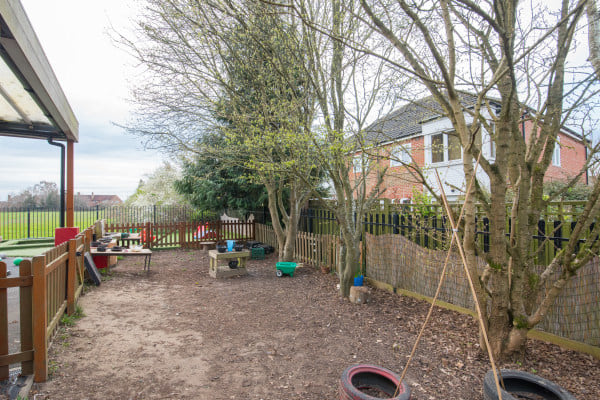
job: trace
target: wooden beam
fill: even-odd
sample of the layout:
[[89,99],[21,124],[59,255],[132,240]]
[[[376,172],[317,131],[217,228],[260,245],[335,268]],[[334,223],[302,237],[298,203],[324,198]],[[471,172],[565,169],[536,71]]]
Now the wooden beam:
[[34,354],[33,350],[28,351],[16,353],[0,356],[0,366],[4,366],[8,367],[10,364],[14,364],[23,362],[27,362],[33,360]]
[[48,355],[46,330],[47,326],[47,304],[46,289],[45,256],[33,257],[32,263],[34,280],[33,285],[33,336],[34,358],[34,382],[45,382],[47,379]]
[[[27,287],[22,287],[20,290],[20,320],[21,352],[33,352],[33,336],[32,291],[33,293],[32,286]],[[19,273],[21,277],[32,277],[32,265],[30,260],[23,260],[19,266]],[[33,355],[30,360],[24,361],[21,363],[23,375],[33,375]]]
[[0,289],[4,289],[8,288],[19,287],[31,286],[34,279],[30,276],[26,276],[24,277],[23,277],[4,278],[0,280]]
[[66,175],[67,184],[66,191],[66,227],[74,227],[74,142],[68,139],[67,144]]
[[[0,288],[0,357],[5,357],[9,354],[8,337],[8,317],[7,288]],[[6,380],[9,376],[9,365],[0,365],[0,380]],[[0,279],[6,278],[7,274],[7,268],[6,263],[0,261]]]
[[75,311],[75,296],[77,273],[77,257],[76,253],[77,249],[77,239],[71,239],[69,242],[68,252],[69,256],[67,264],[67,282],[66,286],[67,298],[67,314],[72,315]]

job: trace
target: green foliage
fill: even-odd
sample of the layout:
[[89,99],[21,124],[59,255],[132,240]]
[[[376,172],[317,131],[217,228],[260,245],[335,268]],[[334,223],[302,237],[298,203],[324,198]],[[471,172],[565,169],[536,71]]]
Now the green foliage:
[[435,211],[431,209],[430,205],[433,203],[433,197],[427,193],[423,191],[419,191],[414,185],[412,191],[411,207],[414,207],[418,214],[422,216],[430,216],[435,214]]
[[571,187],[565,190],[566,183],[561,181],[552,181],[544,184],[544,194],[545,198],[552,197],[556,196],[555,200],[570,201],[587,200],[591,192],[593,187],[582,183],[578,183]]
[[[227,144],[222,136],[215,134],[210,134],[200,139],[203,146],[210,146],[212,151],[199,154],[192,160],[184,162],[181,179],[175,181],[175,187],[193,206],[202,210],[221,211],[230,209],[248,211],[262,209],[266,200],[266,192],[263,185],[252,183],[248,177],[252,172],[239,164],[240,160],[224,161],[223,157],[231,156],[224,148]],[[221,157],[217,156],[222,148]],[[240,159],[245,155],[239,154]]]
[[513,325],[518,329],[528,329],[528,326],[527,317],[522,315],[516,315],[513,320]]
[[126,205],[140,206],[159,205],[175,205],[184,204],[185,200],[175,188],[174,184],[180,177],[180,173],[178,169],[169,162],[165,161],[162,166],[158,168],[139,182],[136,192],[125,201]]
[[83,310],[80,305],[76,305],[75,312],[71,315],[63,315],[63,316],[60,321],[62,325],[68,326],[72,326],[80,319],[85,316]]
[[35,208],[39,207],[44,208],[56,208],[60,207],[60,196],[57,184],[53,182],[42,181],[34,185],[23,190],[17,194],[9,197],[7,203],[8,207],[14,207]]
[[534,273],[530,273],[532,274],[529,274],[528,279],[529,285],[531,289],[537,289],[538,285],[540,281],[540,276]]

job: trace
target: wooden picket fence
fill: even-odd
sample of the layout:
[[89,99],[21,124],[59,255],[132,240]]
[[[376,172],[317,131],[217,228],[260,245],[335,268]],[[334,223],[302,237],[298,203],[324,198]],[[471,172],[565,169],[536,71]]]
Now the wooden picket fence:
[[[337,270],[339,256],[340,240],[338,236],[334,235],[322,234],[323,235],[303,232],[298,232],[296,237],[294,255],[294,260],[312,265],[316,267],[324,266],[328,267],[331,271]],[[277,249],[278,247],[276,236],[272,227],[261,224],[256,224],[256,240],[270,245]]]
[[[53,248],[45,253],[30,260],[23,260],[19,265],[19,277],[8,278],[6,272],[7,268],[6,263],[0,261],[0,381],[9,378],[9,365],[20,364],[22,376],[34,374],[35,382],[45,382],[48,376],[48,361],[47,357],[50,341],[56,330],[61,319],[65,312],[69,315],[74,314],[76,304],[83,290],[84,276],[84,253],[89,250],[92,236],[92,229],[86,229],[74,238]],[[9,353],[8,316],[8,301],[7,292],[9,288],[19,288],[20,352]]]
[[127,223],[123,224],[106,224],[105,230],[111,232],[128,232],[141,234],[141,243],[148,248],[167,248],[171,247],[192,248],[198,248],[207,243],[213,243],[222,242],[226,240],[239,240],[246,241],[255,239],[255,221],[250,221],[246,222],[242,221],[218,221],[194,222],[156,223],[148,222],[140,224]]

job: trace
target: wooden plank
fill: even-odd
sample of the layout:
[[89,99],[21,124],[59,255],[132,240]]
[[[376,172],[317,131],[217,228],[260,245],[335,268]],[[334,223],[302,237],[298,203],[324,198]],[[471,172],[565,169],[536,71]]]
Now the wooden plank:
[[[7,355],[0,355],[0,368],[9,367],[10,364],[13,364],[27,362],[33,360],[34,354],[33,350],[30,351],[15,353]],[[23,372],[22,372],[23,375],[28,375]]]
[[66,163],[66,227],[74,227],[74,144],[73,140],[67,140]]
[[53,261],[49,262],[45,269],[46,274],[48,275],[54,271],[57,268],[67,261],[69,256],[68,251],[67,252],[65,248],[65,253],[64,253],[53,260]]
[[46,337],[49,339],[53,334],[66,310],[67,306],[67,302],[65,299],[57,308],[57,309],[52,318],[46,330]]
[[[8,328],[8,313],[7,288],[0,288],[0,357],[7,356],[9,347]],[[0,380],[6,380],[9,376],[9,365],[0,364]],[[0,261],[0,281],[7,277],[7,268],[6,263]]]
[[33,374],[33,336],[32,303],[33,278],[32,273],[32,265],[30,260],[23,260],[19,266],[19,272],[21,277],[30,276],[32,283],[30,286],[21,287],[19,296],[20,300],[20,326],[21,352],[27,352],[31,351],[32,357],[27,360],[23,360],[21,366],[23,375],[29,375]]
[[22,277],[18,277],[6,278],[0,279],[0,289],[4,289],[16,287],[22,287],[31,286],[33,282],[33,278],[30,276],[26,276]]
[[47,368],[48,364],[47,355],[47,340],[46,333],[47,321],[46,312],[47,306],[46,289],[45,256],[33,257],[32,263],[33,273],[33,336],[34,358],[34,382],[45,382],[47,379]]
[[81,295],[84,285],[82,284],[77,287],[75,291],[75,297],[76,303]]
[[77,258],[76,254],[77,250],[77,240],[73,239],[69,241],[69,249],[67,267],[66,297],[67,301],[67,314],[72,315],[75,311],[75,297],[77,266]]

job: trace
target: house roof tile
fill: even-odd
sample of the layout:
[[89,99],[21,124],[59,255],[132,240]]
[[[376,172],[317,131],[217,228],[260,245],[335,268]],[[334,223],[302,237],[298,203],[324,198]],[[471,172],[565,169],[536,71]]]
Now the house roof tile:
[[[393,141],[422,133],[422,123],[432,119],[444,116],[445,114],[437,101],[431,96],[409,103],[396,110],[376,121],[365,130],[366,134],[365,141],[371,144],[378,144]],[[461,94],[462,101],[466,108],[474,104],[476,97],[468,94]]]

